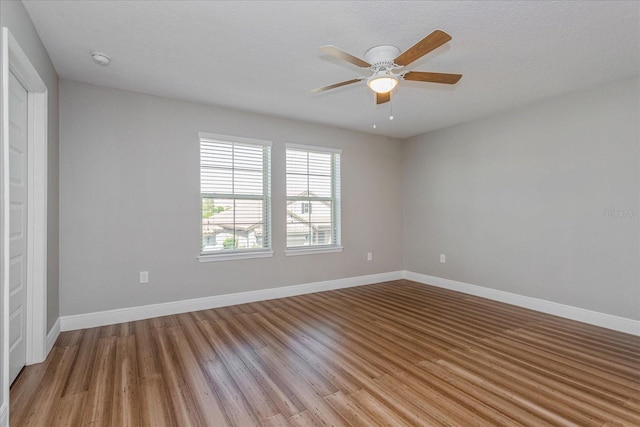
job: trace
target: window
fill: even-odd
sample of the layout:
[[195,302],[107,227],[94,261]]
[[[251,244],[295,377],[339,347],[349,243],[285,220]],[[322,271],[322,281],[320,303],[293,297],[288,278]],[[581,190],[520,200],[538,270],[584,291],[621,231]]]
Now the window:
[[272,255],[271,244],[270,151],[272,143],[265,141],[212,134],[200,132],[201,232],[201,260],[212,260],[268,256]]
[[340,150],[318,147],[313,147],[288,144],[286,152],[286,192],[287,206],[286,210],[287,250],[287,255],[294,255],[309,252],[306,250],[321,251],[341,251],[340,230]]

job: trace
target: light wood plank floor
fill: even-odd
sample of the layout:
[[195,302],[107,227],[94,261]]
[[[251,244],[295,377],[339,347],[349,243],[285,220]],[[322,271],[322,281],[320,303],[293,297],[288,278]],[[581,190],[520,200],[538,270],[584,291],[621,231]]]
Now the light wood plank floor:
[[11,390],[11,426],[57,426],[318,426],[525,425],[640,426],[640,338],[458,293],[405,281],[398,281],[63,333],[45,363],[25,368]]

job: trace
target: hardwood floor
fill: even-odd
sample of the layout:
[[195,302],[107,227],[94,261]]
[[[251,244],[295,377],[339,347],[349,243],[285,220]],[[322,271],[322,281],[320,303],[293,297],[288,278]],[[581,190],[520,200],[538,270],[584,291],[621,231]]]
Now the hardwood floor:
[[11,389],[11,426],[59,426],[377,426],[457,425],[461,426],[528,425],[599,426],[640,425],[640,338],[463,294],[405,281],[398,281],[62,333],[45,363],[27,367]]

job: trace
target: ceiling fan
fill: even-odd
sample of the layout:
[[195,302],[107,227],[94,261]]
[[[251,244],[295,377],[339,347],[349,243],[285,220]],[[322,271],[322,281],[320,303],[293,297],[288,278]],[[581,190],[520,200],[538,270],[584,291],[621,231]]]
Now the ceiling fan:
[[403,68],[430,52],[451,40],[451,36],[443,31],[436,30],[402,53],[396,46],[384,45],[374,47],[365,52],[365,61],[332,45],[322,46],[320,50],[329,55],[373,72],[370,76],[353,79],[311,90],[314,94],[365,80],[368,87],[376,93],[376,104],[388,103],[391,98],[391,92],[401,80],[405,80],[449,84],[456,84],[462,76],[461,74],[454,74],[414,71],[394,72]]

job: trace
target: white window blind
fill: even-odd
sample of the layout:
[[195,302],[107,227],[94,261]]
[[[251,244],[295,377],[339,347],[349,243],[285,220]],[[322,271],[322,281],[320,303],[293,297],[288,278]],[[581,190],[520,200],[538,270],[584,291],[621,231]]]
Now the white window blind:
[[338,150],[288,144],[286,152],[286,195],[287,203],[286,216],[287,238],[287,249],[295,249],[332,248],[341,246],[340,229],[340,151]]
[[211,134],[200,132],[200,168],[202,224],[201,255],[221,254],[269,251],[271,247],[270,148],[271,142],[258,140]]

